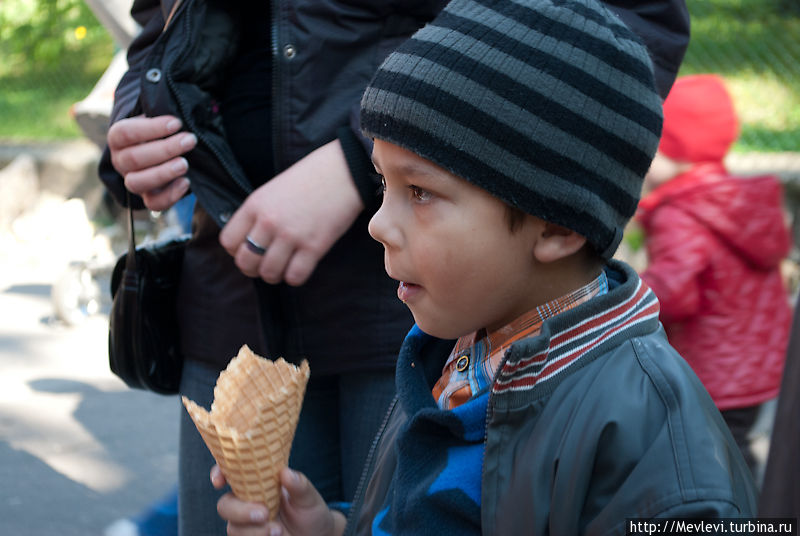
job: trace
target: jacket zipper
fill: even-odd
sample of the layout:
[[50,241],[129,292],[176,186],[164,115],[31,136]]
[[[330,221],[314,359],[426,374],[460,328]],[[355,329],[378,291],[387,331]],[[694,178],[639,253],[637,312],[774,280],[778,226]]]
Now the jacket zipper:
[[[372,473],[375,454],[378,445],[382,439],[389,421],[395,409],[399,399],[396,395],[390,405],[384,417],[378,432],[374,438],[358,483],[352,504],[348,513],[346,521],[345,536],[351,536],[355,534],[355,514],[361,507],[363,503],[365,490],[364,488],[367,482],[368,478]],[[492,411],[492,399],[493,391],[490,391],[487,403],[486,423],[484,434],[484,456],[481,473],[481,483],[485,475],[485,447],[488,440],[488,429]],[[508,351],[497,369],[500,370],[508,357]]]
[[[182,117],[183,120],[190,129],[216,157],[230,177],[245,194],[249,194],[253,190],[248,182],[243,180],[233,171],[234,167],[230,163],[213,145],[209,143],[208,138],[203,134],[202,130],[197,128],[192,119],[185,114],[184,110],[187,110],[187,104],[178,91],[171,75],[172,67],[175,64],[183,61],[194,40],[193,29],[188,15],[183,17],[183,25],[186,32],[190,37],[187,41],[187,45],[183,48],[175,61],[171,62],[165,71],[167,85],[173,97],[179,103]],[[191,7],[191,1],[183,2],[179,0],[176,4],[181,4]],[[178,12],[173,12],[176,17]],[[185,12],[190,7],[186,7]]]
[[[482,458],[481,471],[481,529],[482,533],[489,528],[483,526],[483,509],[485,504],[482,494],[483,488],[483,484],[486,472],[485,464],[486,460],[486,450],[488,443],[488,434],[489,426],[493,413],[493,401],[494,389],[490,389],[487,401],[487,407],[485,419],[485,425],[483,442],[484,446]],[[507,362],[511,348],[509,348],[504,355],[496,370],[495,377],[492,382],[493,387],[497,376]],[[491,531],[487,533],[491,535]]]
[[279,26],[280,0],[271,0],[271,18],[270,23],[272,58],[272,63],[271,82],[272,84],[270,100],[272,109],[272,145],[271,149],[273,157],[273,168],[272,173],[274,177],[282,168],[282,163],[280,160],[280,152],[279,147],[281,147],[280,130],[280,112],[281,106],[274,104],[279,101],[279,71],[280,63],[279,56],[280,52],[279,47]]
[[392,401],[374,438],[371,446],[355,492],[354,498],[347,516],[345,534],[350,535],[355,534],[355,512],[359,510],[363,504],[365,488],[369,477],[372,473],[375,454],[378,445],[382,438],[391,416],[393,414],[399,400],[396,395]]

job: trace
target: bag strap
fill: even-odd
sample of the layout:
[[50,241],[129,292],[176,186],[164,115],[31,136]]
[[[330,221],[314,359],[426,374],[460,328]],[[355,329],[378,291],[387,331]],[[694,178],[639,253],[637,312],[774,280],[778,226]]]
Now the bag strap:
[[126,199],[128,211],[128,233],[129,235],[128,252],[126,259],[126,270],[136,270],[136,261],[135,248],[136,250],[134,227],[134,215],[131,203],[130,193],[126,188]]
[[[134,217],[133,210],[131,206],[131,199],[130,192],[125,188],[126,202],[128,209],[128,232],[129,236],[128,253],[126,259],[126,269],[131,270],[136,270],[136,264],[135,253],[136,247],[135,240]],[[163,28],[162,33],[167,29],[183,0],[176,0],[173,5],[168,15]],[[130,116],[141,114],[141,102],[137,100],[136,108]]]
[[[125,260],[125,268],[129,270],[136,270],[136,237],[134,233],[133,218],[133,210],[131,207],[131,193],[125,187],[125,200],[128,207],[128,254]],[[178,10],[183,0],[175,0],[175,2],[170,10],[161,32],[164,33]],[[141,113],[141,102],[137,98],[135,110],[128,117],[132,117]]]
[[173,5],[165,21],[164,28],[163,26],[162,33],[165,31],[171,22],[176,12],[182,1],[183,0],[176,0]]
[[[136,246],[135,242],[134,215],[131,205],[131,197],[130,192],[125,188],[126,202],[128,209],[128,232],[129,236],[128,253],[126,259],[126,269],[131,270],[136,270],[136,264],[135,254]],[[162,33],[167,29],[183,0],[175,0],[165,22]],[[138,115],[141,111],[141,102],[137,99],[136,107],[130,116]]]

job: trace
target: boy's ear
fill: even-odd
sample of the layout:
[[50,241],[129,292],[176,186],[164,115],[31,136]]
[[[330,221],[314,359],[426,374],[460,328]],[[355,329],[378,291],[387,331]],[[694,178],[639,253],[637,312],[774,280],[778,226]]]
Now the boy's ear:
[[565,227],[544,221],[544,224],[534,246],[533,252],[535,257],[539,262],[548,263],[556,261],[569,256],[577,252],[583,247],[586,242],[586,238],[574,231]]

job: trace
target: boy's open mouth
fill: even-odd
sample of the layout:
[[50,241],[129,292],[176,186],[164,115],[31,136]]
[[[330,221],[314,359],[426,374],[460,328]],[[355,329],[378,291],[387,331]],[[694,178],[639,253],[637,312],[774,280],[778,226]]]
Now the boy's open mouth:
[[419,291],[421,287],[413,283],[409,283],[404,281],[400,281],[397,292],[398,298],[405,303],[415,295]]

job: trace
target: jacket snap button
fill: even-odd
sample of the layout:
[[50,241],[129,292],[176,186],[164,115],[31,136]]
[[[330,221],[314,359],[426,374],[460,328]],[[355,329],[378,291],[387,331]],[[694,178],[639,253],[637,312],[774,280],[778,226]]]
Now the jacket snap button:
[[147,71],[145,75],[146,80],[152,83],[157,83],[161,80],[162,74],[160,70],[156,68],[152,68]]
[[288,44],[284,46],[283,51],[284,55],[287,59],[291,59],[296,55],[297,51],[295,46],[291,44]]
[[456,362],[456,367],[457,371],[462,372],[468,368],[470,361],[469,355],[466,354],[459,357]]
[[227,223],[230,219],[232,217],[232,213],[230,212],[222,212],[219,216],[220,221],[223,223]]

